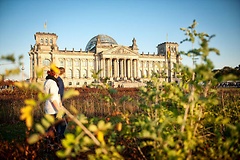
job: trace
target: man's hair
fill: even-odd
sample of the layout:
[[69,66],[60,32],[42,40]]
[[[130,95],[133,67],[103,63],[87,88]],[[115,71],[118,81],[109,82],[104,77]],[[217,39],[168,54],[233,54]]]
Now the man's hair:
[[65,73],[65,68],[61,67],[59,67],[60,73],[59,75],[61,75]]

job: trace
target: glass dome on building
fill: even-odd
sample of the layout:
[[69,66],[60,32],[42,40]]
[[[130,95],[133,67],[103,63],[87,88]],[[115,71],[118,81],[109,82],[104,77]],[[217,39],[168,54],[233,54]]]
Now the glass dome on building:
[[106,46],[111,46],[112,44],[116,44],[117,46],[117,42],[111,37],[107,35],[99,34],[101,35],[98,35],[94,37],[88,42],[86,46],[85,51],[89,51],[92,50],[96,45],[98,41],[99,43],[100,41],[101,45]]

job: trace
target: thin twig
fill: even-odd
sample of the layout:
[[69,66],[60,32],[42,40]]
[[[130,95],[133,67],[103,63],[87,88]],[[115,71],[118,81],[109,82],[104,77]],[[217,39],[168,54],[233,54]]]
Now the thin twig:
[[63,110],[70,118],[71,119],[79,126],[80,126],[85,133],[92,139],[97,146],[100,146],[100,143],[97,139],[84,125],[73,115],[63,106],[62,107]]

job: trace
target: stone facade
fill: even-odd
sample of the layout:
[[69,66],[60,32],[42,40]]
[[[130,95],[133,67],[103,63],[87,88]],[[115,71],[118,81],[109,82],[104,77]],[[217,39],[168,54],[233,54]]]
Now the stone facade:
[[[97,35],[90,40],[87,45],[85,51],[72,49],[73,50],[60,50],[57,44],[57,40],[58,36],[54,33],[37,32],[35,35],[35,40],[36,42],[29,52],[30,60],[30,81],[45,81],[46,73],[50,66],[50,63],[54,63],[59,67],[64,67],[65,69],[64,82],[67,87],[80,87],[84,85],[88,85],[94,82],[100,83],[102,80],[107,78],[109,82],[115,86],[136,87],[141,85],[148,81],[154,72],[163,72],[166,74],[161,79],[168,82],[177,81],[176,74],[173,70],[174,63],[181,63],[178,53],[178,43],[166,42],[162,43],[157,46],[157,54],[153,53],[139,53],[135,38],[133,38],[131,46],[127,46],[119,45],[112,37],[105,35]],[[37,68],[43,68],[43,75],[39,77],[36,72]],[[92,74],[99,72],[98,79],[93,79]]]

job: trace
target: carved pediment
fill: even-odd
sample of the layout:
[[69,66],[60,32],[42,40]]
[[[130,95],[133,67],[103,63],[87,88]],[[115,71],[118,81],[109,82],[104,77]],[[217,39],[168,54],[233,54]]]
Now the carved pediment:
[[105,54],[118,55],[118,56],[122,55],[127,56],[125,55],[134,56],[138,56],[138,53],[135,52],[128,48],[124,46],[119,46],[112,48],[108,50],[103,51],[102,53],[103,55]]

